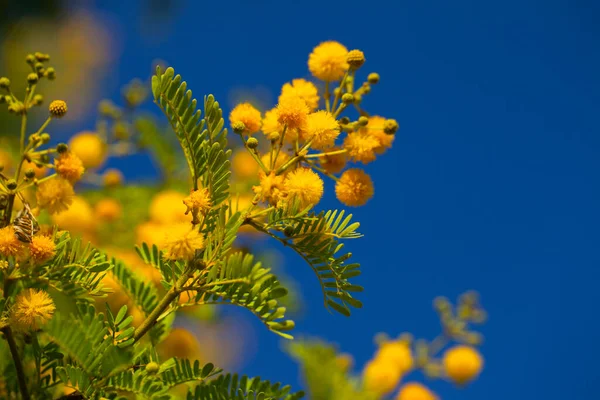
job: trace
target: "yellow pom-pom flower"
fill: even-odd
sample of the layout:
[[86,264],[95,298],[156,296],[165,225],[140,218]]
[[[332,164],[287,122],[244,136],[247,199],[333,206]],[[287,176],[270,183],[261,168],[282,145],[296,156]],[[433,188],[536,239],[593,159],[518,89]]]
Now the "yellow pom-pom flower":
[[293,130],[297,129],[301,130],[305,128],[310,110],[305,101],[298,97],[294,96],[281,96],[279,100],[279,104],[277,105],[278,121],[281,124],[287,126],[286,137],[289,131],[291,134]]
[[314,48],[312,53],[309,56],[308,65],[309,69],[313,76],[324,81],[335,81],[341,79],[349,67],[346,59],[348,51],[347,48],[338,42],[334,41],[328,41],[320,44]]
[[53,222],[62,229],[80,233],[89,233],[96,227],[96,220],[94,216],[93,210],[89,203],[83,198],[75,196],[71,205],[67,210],[54,215],[52,217]]
[[164,230],[168,228],[168,225],[160,224],[152,221],[148,221],[140,224],[135,228],[136,234],[136,243],[140,244],[145,242],[150,245],[156,244],[159,248],[163,247],[164,237]]
[[61,100],[53,100],[49,105],[49,112],[52,117],[57,118],[62,118],[67,113],[68,109],[67,104],[65,101]]
[[0,254],[6,257],[10,256],[14,256],[18,255],[24,250],[23,243],[18,240],[15,234],[14,228],[13,229],[12,225],[0,229]]
[[194,257],[196,250],[200,250],[204,248],[204,237],[191,223],[179,223],[168,227],[165,233],[163,244],[166,257],[173,260],[187,260]]
[[260,183],[258,186],[254,186],[253,191],[260,196],[261,201],[267,202],[270,204],[275,205],[282,199],[283,195],[284,180],[284,176],[281,175],[277,176],[273,171],[268,175],[261,171],[259,175]]
[[187,208],[183,202],[185,197],[182,193],[172,190],[169,190],[158,193],[152,200],[149,208],[149,212],[151,220],[157,223],[164,224],[179,222],[190,221],[190,218],[185,215]]
[[48,236],[42,235],[32,237],[32,241],[29,245],[30,255],[32,260],[36,263],[42,263],[50,259],[55,255],[56,251],[56,247],[54,242],[52,238]]
[[336,119],[327,111],[322,110],[308,115],[306,127],[301,133],[302,137],[305,141],[312,139],[311,147],[317,149],[324,150],[333,147],[337,138],[340,133],[339,125]]
[[389,362],[396,366],[402,375],[408,373],[413,367],[414,362],[412,352],[408,343],[401,341],[389,341],[382,343],[377,352],[375,358],[380,361]]
[[378,116],[373,116],[368,119],[368,125],[360,129],[360,133],[366,134],[375,138],[379,143],[379,145],[373,149],[377,154],[383,154],[387,149],[391,148],[395,137],[396,136],[387,134],[384,131],[384,126],[386,119],[382,117]]
[[85,168],[97,168],[103,164],[106,158],[106,145],[102,139],[96,134],[92,132],[81,132],[72,137],[69,143],[69,150],[81,160]]
[[[319,157],[319,161],[321,165],[325,171],[331,174],[337,174],[343,170],[347,163],[347,157],[346,153],[339,153],[335,154],[329,154]],[[341,149],[339,148],[333,148],[327,151],[331,153]]]
[[183,202],[187,208],[186,213],[192,212],[204,214],[208,212],[212,206],[212,204],[209,191],[205,187],[197,190],[192,191],[189,196],[184,199]]
[[366,389],[371,392],[382,396],[386,395],[393,391],[400,381],[402,376],[400,371],[395,364],[385,361],[371,360],[365,367],[363,371],[363,384]]
[[366,204],[368,200],[372,198],[374,194],[374,186],[370,176],[360,169],[355,168],[345,171],[336,183],[335,190],[336,196],[340,202],[348,206],[357,207]]
[[84,167],[82,161],[72,152],[69,151],[59,155],[55,160],[54,165],[58,175],[69,181],[73,183],[79,180],[84,172]]
[[240,103],[232,110],[229,116],[230,123],[232,126],[237,123],[241,122],[245,125],[244,133],[248,135],[253,134],[257,132],[261,129],[261,113],[249,103]]
[[196,359],[200,357],[200,346],[195,336],[190,333],[187,329],[181,328],[174,328],[165,339],[158,345],[158,352],[166,358],[174,357],[183,358],[192,358]]
[[30,289],[26,289],[16,297],[14,306],[10,309],[10,323],[15,329],[23,331],[30,330],[37,330],[48,322],[52,317],[55,310],[55,306],[51,297],[45,292],[41,290]]
[[122,213],[122,206],[117,200],[109,198],[105,198],[97,202],[94,208],[95,214],[98,219],[103,221],[110,222],[117,220],[121,217]]
[[75,194],[72,186],[70,182],[61,178],[55,178],[43,182],[38,186],[36,194],[37,202],[37,206],[40,208],[45,209],[51,214],[56,214],[67,210],[72,203]]
[[232,157],[232,170],[234,175],[238,178],[242,179],[246,179],[255,178],[258,173],[259,167],[257,163],[247,150],[241,150],[235,152]]
[[348,151],[348,155],[351,160],[367,164],[375,160],[376,156],[375,151],[380,145],[379,141],[374,137],[365,133],[357,132],[353,132],[348,134],[348,135],[344,141],[343,146]]
[[299,199],[301,208],[307,207],[310,205],[314,206],[321,200],[324,190],[324,184],[321,178],[315,172],[308,168],[299,168],[287,174],[284,184],[284,190],[287,196],[288,200],[292,201],[295,199]]
[[408,382],[402,386],[395,400],[438,400],[439,398],[429,389],[425,386],[420,383],[416,382]]
[[308,81],[304,79],[293,79],[291,83],[285,83],[282,88],[280,98],[286,96],[295,96],[300,98],[305,101],[310,110],[313,111],[317,109],[319,101],[318,91],[316,87],[313,83]]
[[104,186],[109,187],[114,187],[118,186],[122,184],[124,179],[122,174],[119,170],[115,169],[107,169],[104,173],[102,177],[103,182]]
[[457,345],[447,350],[443,357],[443,364],[446,375],[453,381],[459,385],[465,385],[477,377],[480,373],[483,367],[483,359],[480,353],[475,348],[464,345]]

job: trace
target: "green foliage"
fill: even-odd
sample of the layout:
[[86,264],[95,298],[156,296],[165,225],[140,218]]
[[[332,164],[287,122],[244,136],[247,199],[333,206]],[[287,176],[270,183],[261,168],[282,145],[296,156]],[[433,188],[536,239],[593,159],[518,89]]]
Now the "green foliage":
[[190,389],[187,396],[187,400],[295,400],[303,397],[305,393],[301,392],[291,393],[290,386],[282,386],[278,383],[274,384],[268,381],[264,381],[259,378],[249,378],[245,376],[239,377],[236,375],[227,374],[209,382],[198,385],[194,389]]
[[170,388],[180,384],[196,381],[203,381],[216,375],[222,372],[222,370],[214,367],[211,363],[201,366],[199,361],[197,360],[192,363],[189,359],[183,359],[171,358],[161,365],[160,370],[160,377],[166,387]]

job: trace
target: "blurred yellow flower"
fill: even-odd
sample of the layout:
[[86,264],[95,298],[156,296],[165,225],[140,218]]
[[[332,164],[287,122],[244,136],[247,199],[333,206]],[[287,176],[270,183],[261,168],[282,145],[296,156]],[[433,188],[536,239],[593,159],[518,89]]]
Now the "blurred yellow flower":
[[163,246],[164,238],[164,233],[163,231],[167,225],[165,225],[150,221],[139,224],[136,228],[136,242],[139,244],[144,243],[144,242],[151,246],[153,244],[157,245],[159,248]]
[[270,153],[265,153],[261,158],[262,163],[269,169],[271,165],[272,157],[275,157],[274,164],[272,169],[275,170],[279,169],[282,166],[289,160],[290,160],[290,156],[286,153],[282,152],[280,152],[276,157],[274,153],[272,156]]
[[124,179],[122,173],[117,169],[107,169],[104,173],[102,177],[104,186],[109,187],[114,187],[118,186],[122,184]]
[[15,256],[21,253],[24,249],[23,243],[18,240],[15,234],[14,227],[11,225],[0,229],[0,254],[6,257]]
[[163,244],[166,258],[174,260],[184,260],[193,258],[197,250],[202,250],[204,247],[204,236],[199,232],[197,227],[195,227],[190,222],[171,225],[165,231],[165,238]]
[[402,386],[395,400],[438,400],[438,397],[429,389],[421,383],[413,382],[408,382]]
[[50,259],[55,255],[56,251],[56,247],[54,242],[51,237],[42,235],[32,237],[32,241],[29,245],[30,255],[32,260],[36,263],[42,263]]
[[346,59],[348,51],[347,48],[338,42],[334,41],[326,41],[315,47],[309,56],[308,65],[309,69],[313,76],[324,81],[335,81],[341,79],[349,67]]
[[388,362],[394,365],[400,372],[403,375],[407,373],[412,369],[414,362],[412,353],[409,344],[403,341],[388,341],[381,344],[375,356],[376,360]]
[[444,353],[443,360],[443,365],[447,376],[453,381],[459,385],[465,385],[477,377],[480,373],[483,367],[483,359],[480,353],[475,348],[464,345],[458,345],[449,349]]
[[354,168],[346,171],[341,175],[340,179],[336,182],[335,189],[336,196],[340,202],[348,206],[356,207],[364,205],[374,194],[374,186],[370,176],[360,169]]
[[89,233],[96,227],[96,221],[93,210],[89,203],[84,198],[77,196],[75,196],[70,207],[65,211],[59,213],[52,216],[52,221],[62,229],[80,233]]
[[97,202],[94,208],[95,215],[99,220],[108,222],[112,222],[120,218],[122,214],[122,207],[119,201],[109,198],[105,198]]
[[257,163],[247,150],[243,149],[235,152],[232,157],[232,170],[234,175],[238,178],[243,180],[250,179],[254,178],[255,179],[258,173],[259,167]]
[[59,155],[55,160],[55,168],[59,176],[73,183],[79,180],[84,172],[83,162],[72,152],[69,151]]
[[236,106],[231,112],[229,116],[229,121],[232,126],[237,123],[241,122],[245,125],[244,134],[251,135],[257,132],[261,129],[261,115],[260,111],[255,108],[249,103],[241,103]]
[[363,384],[366,389],[371,392],[381,396],[386,395],[393,391],[400,381],[402,376],[401,372],[395,364],[389,361],[371,360],[365,367],[363,371]]
[[304,79],[293,79],[291,83],[285,83],[282,88],[280,98],[284,96],[295,96],[300,98],[305,101],[310,110],[313,111],[317,109],[319,101],[319,97],[317,88],[313,83],[308,81]]
[[324,184],[321,178],[315,172],[308,168],[299,168],[287,174],[284,184],[284,189],[289,201],[293,201],[293,199],[299,199],[301,208],[307,207],[310,205],[316,205],[322,198],[324,190]]
[[67,180],[57,177],[43,182],[38,186],[36,194],[37,204],[38,208],[46,209],[51,214],[59,213],[67,210],[73,202],[73,199],[75,194],[72,185]]
[[191,219],[185,215],[187,208],[184,203],[185,195],[179,192],[172,190],[166,190],[155,195],[151,202],[149,209],[149,212],[151,220],[158,223],[165,224],[179,222],[190,221]]
[[172,357],[194,359],[201,358],[201,352],[200,345],[196,337],[187,330],[183,328],[174,328],[166,338],[165,340],[158,345],[158,350],[160,354],[162,354],[165,359]]
[[69,142],[69,148],[71,152],[80,158],[85,168],[97,168],[103,164],[106,158],[106,145],[102,139],[98,135],[93,132],[81,132],[73,136]]

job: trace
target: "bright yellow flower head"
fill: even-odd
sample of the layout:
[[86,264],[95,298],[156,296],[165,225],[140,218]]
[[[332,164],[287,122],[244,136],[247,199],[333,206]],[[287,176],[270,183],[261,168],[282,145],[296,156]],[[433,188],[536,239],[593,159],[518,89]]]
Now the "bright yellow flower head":
[[105,198],[100,200],[95,206],[95,214],[98,219],[104,221],[111,222],[116,220],[120,218],[122,214],[122,208],[121,204],[117,200],[109,198]]
[[310,205],[314,206],[321,200],[324,190],[324,184],[321,178],[315,172],[308,168],[299,168],[287,174],[284,184],[284,190],[289,200],[291,201],[296,198],[300,200],[300,205],[302,209]]
[[203,214],[208,212],[212,206],[209,190],[205,188],[202,188],[197,190],[192,191],[189,196],[184,199],[183,202],[187,208],[186,213],[193,212],[197,212]]
[[61,100],[53,100],[49,105],[49,112],[52,117],[57,118],[62,118],[67,113],[68,109],[67,104],[65,101]]
[[159,344],[158,351],[166,358],[174,357],[183,358],[192,358],[197,359],[200,355],[200,346],[195,336],[190,333],[187,329],[181,328],[174,328],[166,338],[166,339]]
[[81,132],[72,137],[69,143],[69,148],[71,152],[80,158],[85,168],[96,168],[102,165],[106,158],[106,145],[102,139],[96,134],[92,132]]
[[18,330],[36,330],[47,323],[52,317],[55,310],[55,306],[50,296],[44,291],[32,289],[26,289],[19,294],[15,299],[15,303],[10,312],[10,321],[12,326]]
[[305,101],[298,97],[294,96],[280,96],[279,103],[277,106],[278,118],[279,123],[287,126],[286,135],[296,129],[303,130],[307,122],[308,115],[310,111]]
[[23,243],[18,240],[15,234],[14,228],[10,225],[1,229],[0,230],[0,254],[6,257],[11,256],[15,256],[19,254],[24,250]]
[[197,231],[199,230],[189,223],[181,223],[172,225],[167,228],[165,233],[163,245],[166,257],[173,260],[184,260],[193,258],[195,254],[196,250],[200,250],[204,248],[204,238],[202,234]]
[[318,91],[316,87],[313,83],[308,81],[304,79],[293,79],[291,83],[285,83],[282,88],[280,98],[284,96],[295,96],[300,98],[305,101],[310,110],[313,111],[317,109],[319,101]]
[[179,222],[190,221],[190,218],[185,215],[187,208],[183,202],[186,197],[178,191],[169,190],[158,193],[152,200],[149,208],[149,212],[151,220],[158,223],[165,224]]
[[113,187],[121,185],[123,181],[124,180],[123,175],[118,169],[107,169],[104,173],[102,177],[104,186],[109,187]]
[[259,174],[260,184],[253,187],[253,191],[261,196],[261,200],[269,203],[275,206],[282,198],[283,192],[283,188],[284,176],[281,175],[277,176],[273,171],[268,175],[261,171]]
[[451,380],[460,385],[465,385],[477,377],[480,373],[483,367],[483,359],[480,353],[475,348],[464,345],[457,345],[447,350],[444,355],[443,359],[443,363],[446,374]]
[[[319,157],[319,161],[321,165],[325,171],[331,174],[337,174],[343,170],[347,163],[347,157],[346,153],[341,153],[337,154],[329,155]],[[339,150],[341,148],[332,148],[327,151],[332,152]]]
[[74,194],[73,188],[70,182],[61,178],[54,178],[43,182],[38,186],[36,194],[37,202],[37,206],[40,208],[45,209],[51,214],[59,213],[67,210],[73,202]]
[[389,341],[382,344],[378,350],[375,357],[377,360],[389,362],[396,366],[402,375],[408,373],[413,367],[414,362],[412,353],[408,343],[401,341]]
[[382,396],[388,394],[393,391],[400,381],[402,376],[401,372],[394,363],[388,362],[389,361],[371,360],[365,367],[363,371],[363,383],[365,388],[369,391]]
[[244,133],[250,135],[251,135],[257,132],[261,129],[261,113],[249,103],[240,103],[232,110],[229,117],[230,123],[232,126],[236,123],[241,122],[245,125]]
[[386,119],[382,117],[378,116],[373,116],[369,118],[368,125],[360,129],[360,133],[367,134],[375,138],[380,144],[373,150],[378,154],[383,154],[387,149],[392,147],[395,135],[389,135],[384,132],[384,126]]
[[360,162],[367,164],[375,160],[376,156],[375,151],[380,145],[379,141],[375,137],[359,132],[353,132],[348,134],[343,144],[343,147],[348,150],[349,157],[354,161]]
[[348,206],[356,207],[364,205],[374,194],[374,187],[370,176],[360,169],[355,168],[345,171],[337,182],[335,188],[336,196],[340,202]]
[[336,81],[342,78],[349,67],[346,59],[348,51],[346,47],[335,41],[328,41],[322,43],[315,47],[309,57],[308,64],[309,69],[313,76],[324,81]]
[[[286,153],[280,152],[277,156],[274,161],[274,165],[273,169],[276,170],[285,164],[290,158],[290,156]],[[265,153],[261,158],[261,160],[266,167],[270,169],[272,159],[271,158],[271,154],[269,153]],[[273,157],[275,157],[275,154],[273,154]]]
[[55,168],[58,174],[65,179],[73,183],[79,180],[84,172],[83,162],[72,152],[68,151],[60,155],[55,160]]
[[273,109],[266,111],[264,117],[262,121],[262,131],[266,136],[270,138],[270,134],[275,132],[280,133],[284,127],[278,121],[279,116],[277,108],[273,108]]
[[154,222],[150,221],[139,224],[136,228],[136,243],[140,244],[144,242],[150,245],[156,244],[159,248],[163,247],[164,237],[164,230],[168,228],[168,225],[161,224]]
[[438,400],[439,398],[429,389],[425,386],[419,383],[415,382],[410,382],[403,385],[398,394],[395,400]]
[[232,169],[233,173],[236,177],[244,180],[247,179],[251,179],[256,177],[258,173],[259,167],[257,163],[247,150],[243,149],[235,152],[232,157]]
[[316,149],[323,150],[333,147],[340,132],[339,124],[332,114],[322,110],[311,114],[308,117],[306,127],[302,132],[302,138],[306,141],[312,138],[313,139],[311,147]]
[[59,213],[52,216],[52,221],[62,229],[81,233],[89,233],[96,227],[96,221],[93,210],[89,203],[82,197],[75,196],[70,207],[65,211]]
[[56,247],[54,242],[52,238],[48,236],[39,235],[33,237],[31,242],[29,246],[31,259],[37,263],[42,263],[50,259],[55,255],[56,251]]

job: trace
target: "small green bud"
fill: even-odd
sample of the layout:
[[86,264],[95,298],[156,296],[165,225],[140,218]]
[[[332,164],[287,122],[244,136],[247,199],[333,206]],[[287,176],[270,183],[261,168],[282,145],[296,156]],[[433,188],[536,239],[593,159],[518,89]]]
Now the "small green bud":
[[61,143],[57,145],[56,150],[59,154],[62,154],[68,151],[68,147],[67,144],[63,143]]
[[269,134],[268,137],[269,138],[271,142],[276,142],[280,140],[281,136],[279,132],[273,132]]
[[30,168],[25,171],[25,177],[28,179],[33,179],[35,176],[35,171],[31,168]]
[[148,373],[152,375],[156,374],[159,370],[159,364],[153,361],[146,365],[145,369]]
[[341,94],[341,89],[339,88],[335,88],[333,91],[334,96],[339,96],[340,92]]
[[380,79],[380,75],[377,73],[370,73],[367,78],[368,82],[371,84],[376,84],[378,83]]
[[469,332],[465,335],[464,339],[466,343],[472,346],[477,346],[481,345],[483,341],[483,337],[480,333],[476,332]]
[[41,94],[37,94],[33,97],[32,101],[34,105],[41,105],[43,102],[43,96]]
[[364,83],[362,87],[362,91],[365,95],[366,94],[370,93],[371,89],[371,87],[368,83]]
[[340,123],[341,124],[346,125],[350,123],[350,121],[349,117],[345,116],[343,117],[341,117],[339,121]]
[[17,187],[17,182],[13,179],[9,179],[6,184],[6,187],[10,190],[15,190]]
[[360,116],[358,120],[358,125],[363,126],[367,126],[369,121],[367,117],[365,116]]
[[0,88],[7,89],[10,87],[10,80],[6,77],[1,77],[0,80]]
[[56,78],[55,69],[52,67],[48,67],[45,71],[44,76],[48,79],[52,81],[53,80]]
[[123,122],[116,122],[114,126],[114,135],[116,139],[121,140],[126,140],[129,136],[129,130],[127,124]]
[[34,55],[37,60],[38,61],[42,62],[51,60],[50,59],[50,56],[47,54],[42,53],[40,52],[36,52]]
[[24,112],[25,108],[25,106],[20,102],[16,102],[9,105],[11,106],[8,107],[8,111],[12,113],[18,114],[22,114]]
[[342,95],[342,102],[345,104],[349,104],[354,102],[355,98],[356,97],[352,94],[350,93],[346,93]]
[[31,65],[33,65],[36,61],[35,56],[32,54],[28,54],[26,57],[26,62]]
[[232,126],[233,131],[237,134],[243,134],[246,129],[246,127],[244,123],[240,121],[237,121],[233,123]]
[[392,119],[389,119],[384,122],[384,133],[391,135],[395,134],[399,128],[399,126],[396,120]]
[[450,309],[450,303],[447,298],[441,296],[434,298],[434,303],[433,303],[435,311],[441,312],[446,311]]
[[259,143],[257,139],[253,137],[249,137],[246,143],[248,148],[251,149],[255,149],[257,148]]
[[290,237],[292,236],[294,232],[294,228],[293,227],[288,225],[284,229],[284,234],[286,237]]
[[27,76],[27,80],[30,85],[36,84],[38,81],[38,75],[35,73],[31,73]]
[[40,135],[40,139],[43,144],[45,144],[49,142],[51,137],[50,136],[48,133],[43,133]]
[[45,165],[43,164],[48,164],[50,161],[50,156],[47,154],[42,154],[39,158],[39,162],[38,160],[34,160],[34,162],[37,166],[42,167]]

